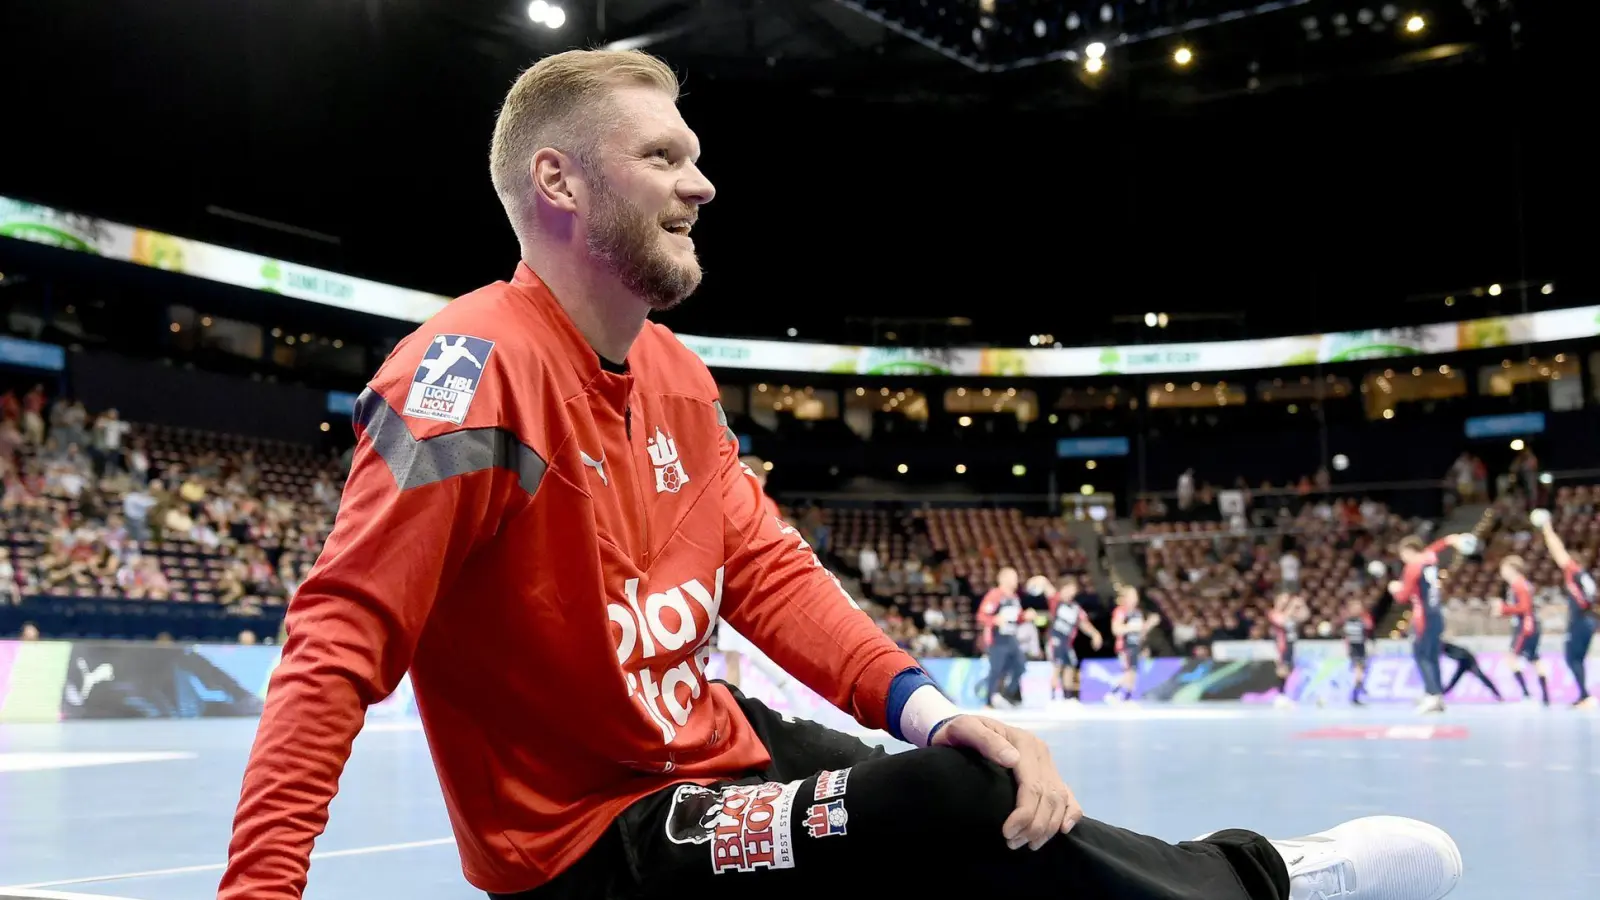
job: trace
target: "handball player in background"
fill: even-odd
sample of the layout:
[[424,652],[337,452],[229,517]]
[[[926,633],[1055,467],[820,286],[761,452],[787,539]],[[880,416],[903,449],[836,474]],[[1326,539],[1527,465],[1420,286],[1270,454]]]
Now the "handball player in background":
[[1078,586],[1076,577],[1070,575],[1063,579],[1060,589],[1050,600],[1049,625],[1048,629],[1052,670],[1052,700],[1058,696],[1069,701],[1077,701],[1079,694],[1079,661],[1075,648],[1075,640],[1080,630],[1088,635],[1095,651],[1103,646],[1103,637],[1093,624],[1077,600]]
[[1362,706],[1360,698],[1363,693],[1367,662],[1374,629],[1373,617],[1359,598],[1352,598],[1346,605],[1345,615],[1341,628],[1352,671],[1353,683],[1350,703]]
[[1018,591],[1019,575],[1013,567],[1003,567],[997,574],[997,584],[982,597],[976,616],[977,623],[984,629],[984,642],[989,665],[986,703],[988,707],[1020,705],[1021,699],[1021,681],[1026,671],[1026,662],[1017,633],[1024,609]]
[[1450,681],[1444,688],[1445,695],[1449,695],[1460,681],[1468,674],[1473,674],[1498,701],[1504,700],[1497,687],[1482,668],[1474,654],[1465,647],[1454,643],[1445,639],[1440,646],[1443,655],[1457,662],[1457,668]]
[[[292,900],[304,891],[310,856],[367,708],[390,694],[409,669],[466,881],[495,898],[814,898],[829,891],[930,898],[1054,888],[1083,897],[1133,900],[1439,900],[1460,881],[1461,855],[1446,833],[1418,821],[1389,817],[1357,819],[1308,838],[1277,841],[1234,829],[1176,845],[1084,817],[1042,740],[1027,731],[961,709],[860,610],[792,527],[772,516],[757,480],[744,471],[711,374],[700,359],[648,315],[684,301],[701,280],[690,228],[715,191],[699,167],[700,142],[677,111],[678,80],[660,60],[636,51],[573,51],[549,56],[519,76],[499,114],[491,147],[491,175],[521,245],[515,276],[456,299],[395,348],[355,405],[356,451],[331,538],[288,610],[288,636],[247,765],[219,899]],[[705,674],[713,625],[720,616],[840,710],[913,746],[896,754],[808,721],[788,719]],[[772,177],[803,188],[826,187],[847,210],[861,187],[825,140],[802,152],[773,155]],[[820,257],[816,290],[836,290]]]
[[1444,624],[1438,553],[1449,547],[1469,556],[1476,548],[1476,538],[1469,534],[1455,534],[1426,545],[1421,537],[1413,535],[1402,539],[1399,545],[1399,554],[1404,565],[1402,579],[1390,582],[1389,589],[1395,601],[1412,605],[1411,627],[1413,638],[1413,651],[1424,686],[1425,695],[1418,704],[1418,712],[1444,712],[1443,689],[1440,669]]
[[1513,673],[1525,700],[1532,697],[1524,674],[1528,663],[1532,663],[1538,676],[1544,706],[1549,706],[1548,669],[1539,657],[1538,651],[1542,630],[1534,608],[1534,587],[1525,574],[1526,564],[1520,556],[1508,555],[1501,560],[1498,570],[1507,587],[1505,599],[1496,609],[1496,615],[1511,618],[1511,648]]
[[1139,663],[1143,655],[1148,633],[1160,623],[1160,615],[1153,612],[1147,613],[1141,608],[1138,588],[1132,585],[1124,585],[1118,590],[1117,603],[1112,616],[1111,629],[1116,642],[1116,653],[1124,668],[1119,684],[1106,696],[1107,702],[1125,702],[1134,700]]
[[1293,673],[1296,643],[1299,637],[1299,627],[1311,616],[1303,597],[1286,591],[1277,596],[1268,617],[1277,651],[1276,675],[1279,681],[1279,693],[1274,703],[1281,707],[1293,706],[1293,702],[1287,692],[1288,681]]
[[1048,614],[1055,589],[1050,579],[1042,575],[1034,575],[1028,579],[1020,596],[1022,611],[1018,631],[1019,645],[1025,661],[1024,672],[1027,660],[1046,660],[1048,649],[1046,642],[1049,623]]
[[1572,555],[1554,529],[1551,515],[1548,510],[1539,509],[1530,514],[1530,521],[1540,532],[1553,562],[1560,568],[1563,578],[1563,592],[1567,601],[1569,615],[1566,648],[1566,661],[1576,680],[1579,694],[1575,705],[1580,708],[1596,708],[1596,700],[1589,693],[1586,681],[1586,658],[1597,627],[1597,587],[1595,579],[1580,561]]

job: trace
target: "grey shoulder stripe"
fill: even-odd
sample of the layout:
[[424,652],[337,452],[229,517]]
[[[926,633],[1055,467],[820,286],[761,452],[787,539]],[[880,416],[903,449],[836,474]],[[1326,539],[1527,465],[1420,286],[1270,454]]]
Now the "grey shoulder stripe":
[[371,441],[375,451],[388,467],[402,492],[490,468],[500,468],[518,473],[521,488],[530,495],[535,493],[547,468],[546,461],[508,430],[497,428],[469,429],[422,439],[413,436],[401,415],[392,408],[382,395],[367,387],[355,403],[355,419]]
[[724,427],[726,439],[737,442],[737,437],[729,425],[727,416],[723,406],[718,399],[714,404],[718,419],[718,424]]

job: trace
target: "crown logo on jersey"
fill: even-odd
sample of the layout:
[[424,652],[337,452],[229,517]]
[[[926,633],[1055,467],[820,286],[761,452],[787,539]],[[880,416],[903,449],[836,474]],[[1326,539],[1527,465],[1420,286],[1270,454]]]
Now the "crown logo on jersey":
[[673,439],[658,426],[655,431],[655,437],[647,441],[647,448],[655,473],[655,485],[657,493],[669,492],[677,493],[683,485],[689,483],[689,478],[678,457],[678,451]]

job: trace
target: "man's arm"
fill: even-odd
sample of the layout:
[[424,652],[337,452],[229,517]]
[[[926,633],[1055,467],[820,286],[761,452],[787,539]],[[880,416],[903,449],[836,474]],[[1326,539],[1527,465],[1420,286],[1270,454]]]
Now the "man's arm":
[[1099,649],[1103,644],[1104,639],[1102,634],[1092,623],[1086,614],[1080,616],[1080,628],[1086,635],[1090,637],[1092,644],[1095,649]]
[[1567,550],[1563,541],[1556,532],[1553,522],[1547,522],[1541,530],[1542,535],[1552,561],[1565,573],[1572,567],[1573,560]]
[[[1397,582],[1391,582],[1391,594],[1397,602],[1412,602],[1417,597],[1424,565],[1416,563],[1405,565],[1402,574],[1402,578]],[[1398,591],[1393,587],[1398,584]]]
[[1519,614],[1524,616],[1524,630],[1531,630],[1532,626],[1533,602],[1533,587],[1531,582],[1524,581],[1513,585],[1513,592],[1516,600],[1515,604],[1508,612],[1512,614]]
[[516,486],[538,473],[516,471],[538,462],[531,452],[522,453],[495,428],[471,427],[498,399],[482,385],[466,429],[399,415],[420,351],[398,353],[358,402],[354,417],[359,439],[336,524],[316,564],[290,605],[283,655],[272,677],[244,780],[218,900],[298,898],[304,889],[312,844],[325,827],[328,807],[368,706],[390,694],[404,675],[437,596],[451,584],[487,524],[502,516]]
[[1129,633],[1130,629],[1126,622],[1126,613],[1122,607],[1118,607],[1113,612],[1111,622],[1111,626],[1112,634],[1117,637],[1122,637]]
[[998,589],[991,589],[981,598],[978,610],[975,615],[975,620],[980,629],[986,630],[994,624],[1000,601]]
[[939,725],[959,712],[908,654],[898,648],[855,603],[795,529],[763,511],[763,493],[755,478],[741,470],[737,443],[730,431],[723,439],[721,472],[727,547],[723,616],[782,668],[869,728],[881,728],[913,744],[925,744]]

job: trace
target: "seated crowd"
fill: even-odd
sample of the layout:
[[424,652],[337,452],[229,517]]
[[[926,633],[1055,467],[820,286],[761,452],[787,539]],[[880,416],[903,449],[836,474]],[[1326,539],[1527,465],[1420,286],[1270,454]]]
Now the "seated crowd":
[[814,533],[820,528],[820,540],[836,565],[860,578],[861,588],[855,593],[863,602],[884,610],[878,621],[896,641],[926,656],[974,654],[979,631],[975,616],[977,599],[995,585],[999,570],[1008,566],[1031,575],[1041,575],[1058,585],[1065,577],[1077,578],[1082,593],[1092,593],[1088,559],[1067,533],[1064,521],[1050,517],[1028,517],[1016,508],[924,507],[896,512],[879,508],[845,507],[818,509],[801,517],[803,531],[809,518]]
[[[8,392],[0,402],[0,612],[10,605],[0,636],[246,640],[277,635],[284,605],[307,574],[333,524],[345,460],[327,459],[306,446],[121,421],[114,409],[91,417],[80,402],[62,398],[46,406],[41,388],[20,399]],[[971,651],[975,639],[974,600],[992,585],[999,568],[1009,565],[1051,577],[1084,574],[1088,563],[1055,519],[1025,517],[1016,509],[921,509],[897,515],[882,509],[810,507],[787,515],[824,557],[861,581],[851,591],[896,643],[925,657]]]
[[[1204,652],[1214,640],[1266,639],[1270,634],[1268,614],[1278,593],[1287,592],[1303,597],[1311,616],[1299,628],[1301,638],[1335,636],[1347,600],[1358,599],[1370,608],[1378,603],[1390,575],[1374,576],[1367,569],[1372,561],[1393,562],[1395,542],[1423,527],[1421,522],[1392,514],[1384,505],[1370,499],[1338,498],[1301,493],[1290,503],[1280,494],[1264,518],[1251,506],[1228,520],[1146,522],[1132,537],[1145,573],[1147,601],[1171,624],[1171,639],[1179,653]],[[1248,528],[1251,520],[1265,527]]]
[[339,495],[337,466],[303,446],[122,422],[113,409],[91,418],[79,402],[60,398],[47,411],[13,414],[20,405],[8,394],[0,421],[0,592],[0,604],[22,605],[24,614],[45,637],[148,637],[163,633],[185,639],[234,639],[249,627],[275,636],[283,606],[309,570],[331,526]]
[[[1345,602],[1356,598],[1372,611],[1390,608],[1385,585],[1400,574],[1395,545],[1408,534],[1428,535],[1431,526],[1422,520],[1401,518],[1373,499],[1337,498],[1299,489],[1291,502],[1276,500],[1265,517],[1258,506],[1232,516],[1196,516],[1197,521],[1145,521],[1133,536],[1145,573],[1147,602],[1172,623],[1172,640],[1180,653],[1206,652],[1211,641],[1270,638],[1268,614],[1278,593],[1295,593],[1305,600],[1311,616],[1300,625],[1300,638],[1336,637]],[[1510,625],[1498,611],[1508,589],[1498,572],[1500,559],[1514,553],[1526,560],[1546,633],[1564,633],[1567,613],[1561,575],[1528,519],[1533,504],[1550,509],[1556,531],[1573,555],[1593,568],[1600,545],[1600,485],[1569,485],[1553,489],[1519,481],[1507,485],[1474,530],[1484,543],[1473,557],[1448,557],[1440,574],[1450,634],[1504,634]],[[1458,488],[1456,502],[1485,497]],[[1377,576],[1367,569],[1375,561],[1386,568]],[[1398,609],[1395,621],[1404,623],[1406,610]]]
[[[114,409],[91,417],[80,402],[62,398],[46,406],[40,388],[20,398],[8,391],[0,402],[0,608],[12,607],[0,635],[22,631],[52,637],[173,637],[186,640],[231,640],[276,635],[286,601],[309,571],[332,525],[346,458],[331,459],[305,446],[121,421]],[[1147,605],[1160,612],[1177,653],[1202,652],[1213,640],[1266,638],[1272,599],[1283,590],[1303,595],[1312,616],[1301,625],[1302,638],[1333,636],[1348,598],[1376,606],[1393,571],[1374,577],[1367,566],[1376,560],[1392,566],[1395,542],[1423,527],[1370,499],[1332,498],[1308,478],[1293,494],[1243,492],[1244,509],[1225,515],[1172,515],[1147,503],[1130,537],[1144,569]],[[1087,609],[1099,611],[1088,560],[1061,519],[1004,508],[844,505],[786,510],[786,514],[835,571],[858,580],[851,593],[899,645],[920,656],[965,655],[978,651],[977,602],[1005,566],[1058,585],[1075,578]],[[1496,572],[1497,559],[1514,551],[1527,560],[1547,616],[1560,618],[1559,574],[1531,528],[1520,491],[1499,499],[1485,518],[1483,556],[1448,567],[1445,594],[1459,623],[1490,618],[1503,589]],[[1600,486],[1565,486],[1545,497],[1568,548],[1591,562],[1600,542]],[[1208,492],[1197,492],[1195,510],[1210,509]]]

